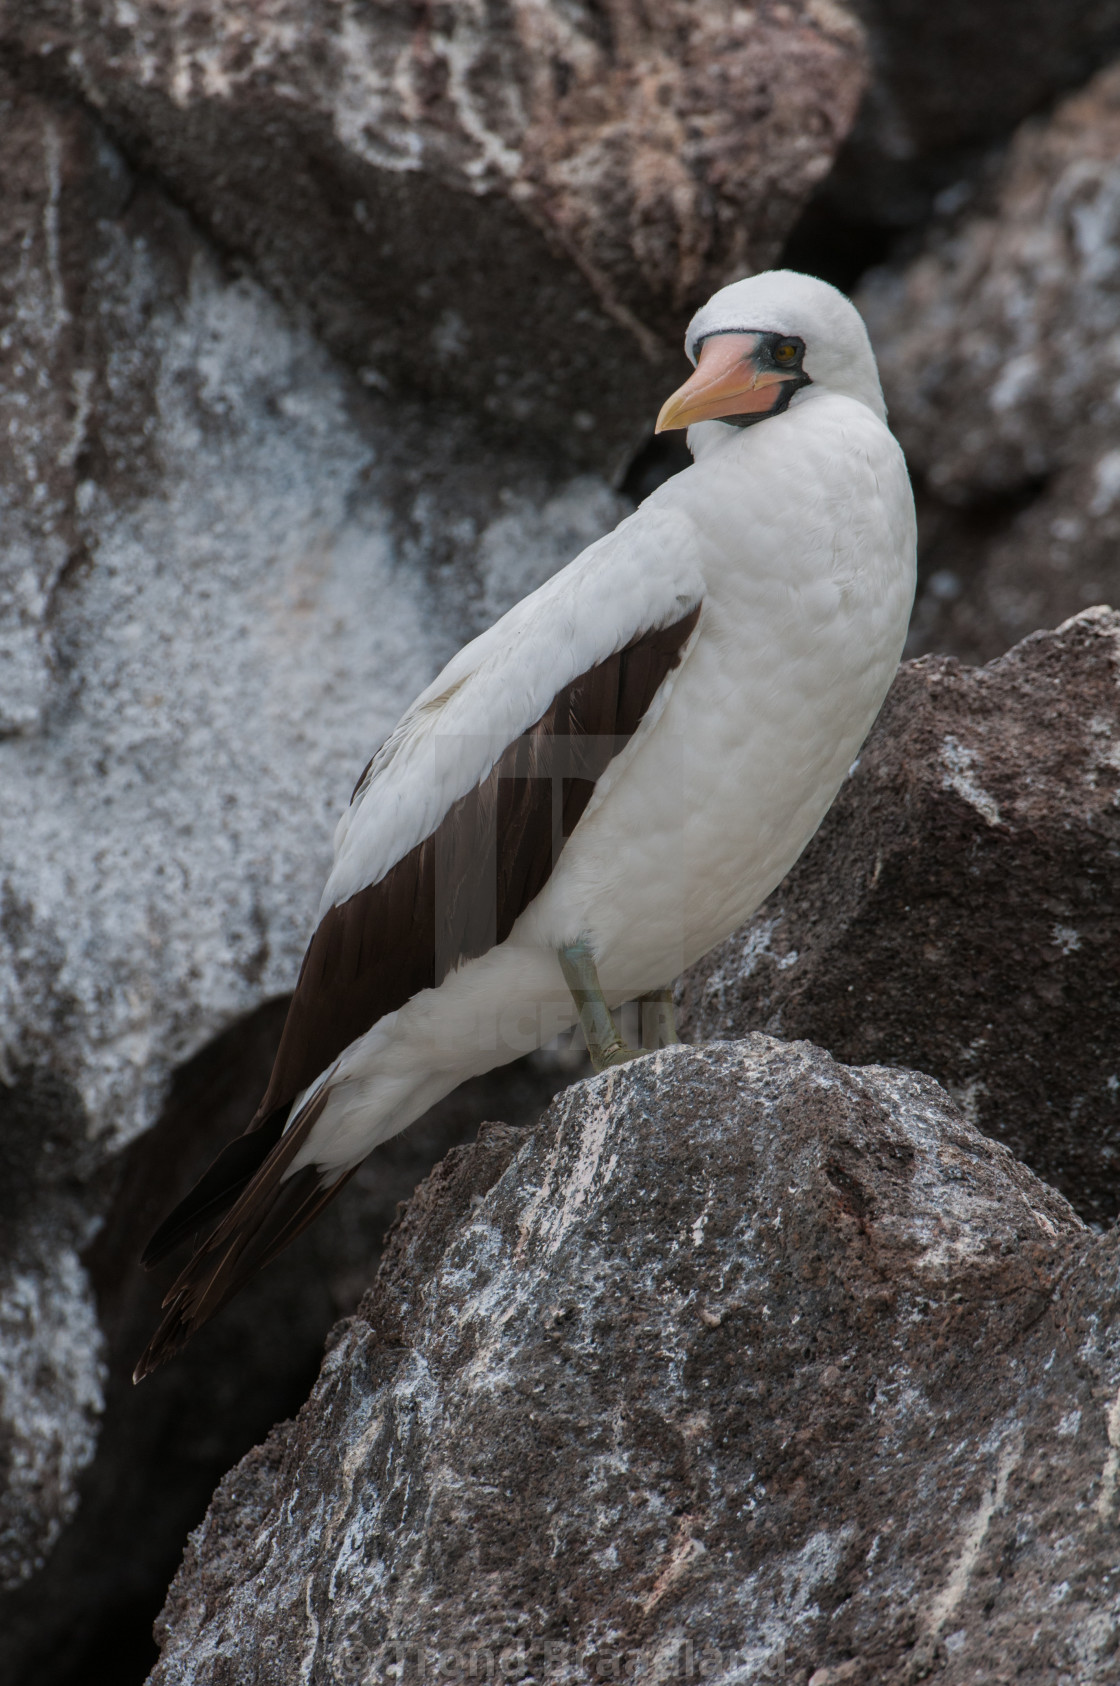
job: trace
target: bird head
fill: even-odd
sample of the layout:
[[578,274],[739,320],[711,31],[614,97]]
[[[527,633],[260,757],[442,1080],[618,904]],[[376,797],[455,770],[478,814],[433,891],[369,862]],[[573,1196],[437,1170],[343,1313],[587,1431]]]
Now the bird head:
[[685,351],[696,368],[694,374],[663,404],[655,431],[659,433],[711,420],[739,428],[760,422],[817,393],[837,393],[862,401],[883,421],[886,413],[874,357],[862,318],[848,299],[830,284],[794,271],[766,271],[720,289],[693,317],[685,337]]

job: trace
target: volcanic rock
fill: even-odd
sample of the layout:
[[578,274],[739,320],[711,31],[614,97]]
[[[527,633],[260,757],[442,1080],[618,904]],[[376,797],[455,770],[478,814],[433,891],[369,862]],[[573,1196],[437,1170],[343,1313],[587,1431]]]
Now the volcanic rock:
[[1120,1053],[1116,961],[1120,940],[1120,614],[1095,608],[1052,632],[1038,633],[979,671],[933,656],[905,664],[836,804],[800,861],[747,925],[687,974],[681,985],[681,1025],[688,1038],[738,1037],[755,1028],[816,1041],[845,1062],[901,1065],[931,1073],[950,1090],[973,1125],[998,1138],[1066,1196],[1087,1220],[1111,1221],[1120,1205]]
[[0,432],[5,444],[0,463],[0,737],[36,724],[49,686],[53,657],[47,625],[52,597],[80,548],[74,520],[76,465],[89,415],[91,370],[83,366],[73,282],[85,273],[81,252],[95,241],[98,221],[122,209],[129,181],[114,155],[100,148],[98,130],[71,104],[49,106],[24,94],[0,73],[0,127],[3,162],[0,207]]
[[921,254],[902,267],[876,271],[857,296],[876,347],[891,419],[918,481],[924,591],[909,646],[913,653],[946,649],[968,660],[986,660],[1040,625],[1054,624],[1094,602],[1120,600],[1120,456],[1116,448],[1120,390],[1120,64],[1105,72],[1046,119],[1026,123],[978,197],[932,231]]
[[932,1078],[880,1068],[848,1069],[809,1045],[753,1036],[739,1043],[667,1050],[568,1090],[519,1149],[504,1132],[442,1166],[392,1240],[379,1281],[354,1318],[338,1329],[309,1403],[225,1479],[191,1544],[158,1629],[163,1652],[152,1686],[506,1677],[576,1686],[600,1678],[877,1682],[1076,1679],[1083,1686],[1112,1679],[1116,1638],[1115,1537],[1120,1437],[1116,1235],[1093,1239],[1062,1198],[967,1122]]
[[[287,1002],[281,997],[225,1032],[174,1074],[167,1104],[157,1124],[111,1161],[85,1193],[85,1206],[105,1212],[95,1238],[66,1273],[67,1255],[44,1229],[41,1253],[8,1277],[0,1314],[4,1381],[15,1371],[19,1390],[5,1387],[4,1401],[15,1460],[3,1509],[8,1563],[35,1565],[0,1601],[0,1677],[31,1686],[86,1680],[142,1680],[155,1660],[150,1630],[186,1541],[227,1469],[305,1399],[317,1373],[326,1330],[357,1304],[375,1272],[383,1237],[416,1182],[456,1143],[471,1139],[479,1119],[499,1109],[514,1120],[534,1121],[557,1090],[586,1068],[586,1060],[536,1057],[466,1084],[409,1129],[371,1154],[323,1222],[310,1228],[170,1365],[135,1389],[130,1370],[160,1316],[160,1299],[177,1269],[174,1260],[150,1277],[137,1267],[137,1252],[155,1225],[244,1122],[266,1082]],[[80,1397],[77,1387],[92,1369],[93,1398]],[[33,1529],[54,1524],[45,1552]]]
[[940,193],[959,194],[985,149],[1002,142],[1024,118],[1047,110],[1055,98],[1082,84],[1120,51],[1120,4],[1115,0],[949,0],[856,0],[855,8],[866,26],[872,67],[870,85],[856,124],[822,193],[833,216],[895,232],[927,222]]
[[419,390],[442,403],[462,401],[506,430],[542,430],[570,460],[620,465],[649,425],[678,366],[681,325],[718,283],[772,262],[808,194],[824,177],[853,119],[866,75],[861,29],[838,0],[712,0],[701,8],[680,0],[640,9],[625,1],[418,6],[408,0],[370,6],[306,0],[198,0],[187,9],[141,0],[122,11],[115,0],[9,0],[0,39],[38,74],[88,100],[134,164],[155,171],[227,251],[244,257],[277,297],[307,309],[321,339],[378,391]]

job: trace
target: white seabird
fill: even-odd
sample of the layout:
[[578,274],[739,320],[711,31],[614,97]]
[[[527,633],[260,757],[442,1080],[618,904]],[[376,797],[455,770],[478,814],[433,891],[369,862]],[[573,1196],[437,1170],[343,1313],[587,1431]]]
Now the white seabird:
[[685,346],[696,372],[663,407],[657,430],[687,426],[694,464],[661,486],[628,518],[461,651],[416,700],[366,768],[335,834],[335,857],[267,1091],[252,1121],[151,1239],[144,1262],[151,1265],[213,1218],[221,1218],[169,1290],[166,1316],[137,1366],[137,1380],[170,1355],[326,1204],[364,1157],[465,1079],[538,1047],[581,1017],[598,1068],[628,1059],[609,1011],[624,1000],[653,994],[739,926],[786,874],[820,824],[877,714],[900,658],[915,586],[915,515],[903,454],[889,430],[874,358],[860,315],[837,290],[811,277],[775,270],[724,287],[691,320]]

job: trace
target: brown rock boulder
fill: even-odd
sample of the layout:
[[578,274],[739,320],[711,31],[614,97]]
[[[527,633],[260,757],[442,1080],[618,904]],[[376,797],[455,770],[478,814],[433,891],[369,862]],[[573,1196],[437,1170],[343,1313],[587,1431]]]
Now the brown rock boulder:
[[1112,1587],[1117,1489],[1116,1237],[1093,1240],[1061,1198],[967,1122],[930,1078],[878,1068],[850,1071],[813,1047],[755,1036],[738,1044],[669,1050],[567,1091],[498,1178],[516,1144],[495,1137],[440,1170],[392,1244],[378,1287],[337,1335],[309,1404],[227,1477],[191,1544],[160,1624],[162,1655],[152,1686],[493,1678],[570,1683],[633,1677],[865,1682],[1016,1680],[1040,1683],[1065,1670],[1085,1686],[1112,1678],[1116,1634]]
[[683,978],[681,1022],[689,1038],[738,1037],[757,1027],[788,1037],[809,1037],[849,1063],[887,1063],[931,1072],[954,1094],[972,1124],[1004,1142],[1090,1219],[1111,1221],[1120,1203],[1120,697],[1116,684],[1120,614],[1096,608],[1053,632],[1036,634],[982,670],[968,670],[949,658],[927,658],[904,665],[849,780],[801,861],[747,925]]
[[1120,600],[1120,454],[1116,449],[1120,389],[1120,66],[1113,66],[1048,117],[1025,124],[981,192],[953,219],[933,229],[923,252],[904,267],[877,272],[865,281],[858,298],[876,346],[891,418],[918,481],[922,516],[921,565],[927,588],[917,607],[912,653],[948,649],[968,660],[986,660],[1040,625],[1051,625],[1095,602]]
[[228,251],[242,255],[280,298],[308,313],[322,339],[378,390],[408,388],[467,405],[507,430],[535,426],[571,456],[592,462],[633,449],[678,368],[682,322],[718,283],[772,262],[807,196],[825,175],[854,116],[866,75],[861,30],[837,0],[662,5],[497,3],[419,8],[408,0],[362,7],[325,0],[209,0],[183,8],[96,0],[77,9],[62,0],[16,0],[5,7],[3,36],[12,51],[88,99],[132,160],[161,177]]

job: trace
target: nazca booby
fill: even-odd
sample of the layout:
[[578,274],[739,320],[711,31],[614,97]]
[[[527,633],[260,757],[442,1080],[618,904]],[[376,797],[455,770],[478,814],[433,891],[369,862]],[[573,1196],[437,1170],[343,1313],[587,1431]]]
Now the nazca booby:
[[327,1203],[366,1155],[463,1081],[545,1042],[581,1017],[598,1068],[634,1056],[621,1043],[609,1009],[657,991],[742,923],[783,877],[817,829],[875,718],[900,659],[915,583],[915,511],[902,452],[889,431],[873,352],[856,308],[829,284],[780,270],[725,286],[691,320],[684,347],[696,370],[663,407],[657,429],[687,427],[694,463],[454,657],[407,711],[364,771],[336,831],[334,859],[267,1089],[254,1118],[151,1239],[145,1264],[219,1218],[168,1292],[164,1319],[137,1366],[137,1380],[171,1354]]

